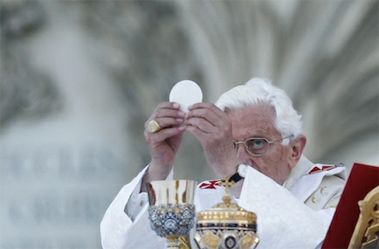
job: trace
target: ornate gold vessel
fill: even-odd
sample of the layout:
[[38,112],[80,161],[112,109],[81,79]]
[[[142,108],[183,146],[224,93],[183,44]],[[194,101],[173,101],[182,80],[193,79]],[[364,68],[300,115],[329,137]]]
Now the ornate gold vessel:
[[193,203],[194,199],[194,193],[196,185],[196,181],[184,180],[172,180],[170,181],[153,181],[147,184],[149,200],[149,219],[151,228],[155,231],[158,236],[166,238],[167,244],[167,248],[174,249],[190,249],[189,236],[190,231],[194,224],[195,212],[195,207]]
[[242,208],[233,202],[227,190],[223,199],[223,201],[210,209],[197,213],[197,217],[196,230],[194,238],[197,244],[200,249],[247,249],[254,248],[259,244],[259,239],[256,234],[257,230],[256,215],[254,212],[250,212]]

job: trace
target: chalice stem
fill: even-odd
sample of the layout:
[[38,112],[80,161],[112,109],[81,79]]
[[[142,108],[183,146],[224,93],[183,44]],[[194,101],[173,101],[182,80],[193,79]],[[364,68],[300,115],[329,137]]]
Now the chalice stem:
[[180,236],[178,237],[174,236],[170,236],[168,237],[167,238],[167,249],[191,249],[191,247],[189,243],[189,240],[187,236]]

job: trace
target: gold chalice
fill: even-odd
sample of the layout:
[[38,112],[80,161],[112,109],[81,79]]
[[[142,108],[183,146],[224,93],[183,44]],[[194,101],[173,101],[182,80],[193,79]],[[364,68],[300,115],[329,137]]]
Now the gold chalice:
[[170,181],[153,181],[147,184],[147,187],[149,199],[149,219],[151,228],[155,231],[158,236],[166,238],[167,242],[167,248],[174,249],[190,249],[189,236],[190,231],[194,224],[195,213],[194,198],[194,193],[196,186],[196,182],[189,180],[172,180]]
[[222,202],[207,210],[199,212],[197,214],[196,230],[194,238],[199,249],[255,249],[259,242],[259,238],[256,234],[257,230],[256,215],[254,212],[247,211],[234,202],[233,202],[229,192],[230,182],[221,181],[225,188],[225,194],[222,200]]

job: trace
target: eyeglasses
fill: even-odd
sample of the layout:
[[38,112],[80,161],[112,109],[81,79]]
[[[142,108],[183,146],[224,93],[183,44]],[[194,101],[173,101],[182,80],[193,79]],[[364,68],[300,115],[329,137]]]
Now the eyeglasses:
[[289,136],[281,138],[280,139],[271,141],[265,138],[257,137],[249,138],[243,141],[239,141],[233,140],[233,144],[235,149],[238,150],[239,144],[245,145],[244,146],[246,150],[251,156],[255,156],[256,157],[261,156],[266,153],[268,149],[272,144],[283,141],[283,140],[291,137],[294,135],[289,135]]

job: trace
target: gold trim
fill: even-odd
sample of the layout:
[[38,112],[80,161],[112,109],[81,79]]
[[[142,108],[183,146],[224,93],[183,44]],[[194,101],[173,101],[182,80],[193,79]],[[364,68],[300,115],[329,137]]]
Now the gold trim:
[[255,213],[244,209],[234,202],[233,203],[228,189],[235,183],[225,179],[220,182],[225,187],[225,193],[222,199],[222,202],[207,210],[203,211],[197,213],[197,224],[194,238],[201,249],[213,249],[224,248],[227,243],[231,248],[249,249],[255,248],[259,242],[259,238],[256,234],[256,221],[257,217]]
[[360,215],[351,239],[348,249],[365,248],[373,248],[379,244],[379,236],[378,238],[379,230],[379,186],[369,192],[364,199],[358,202],[360,210]]

